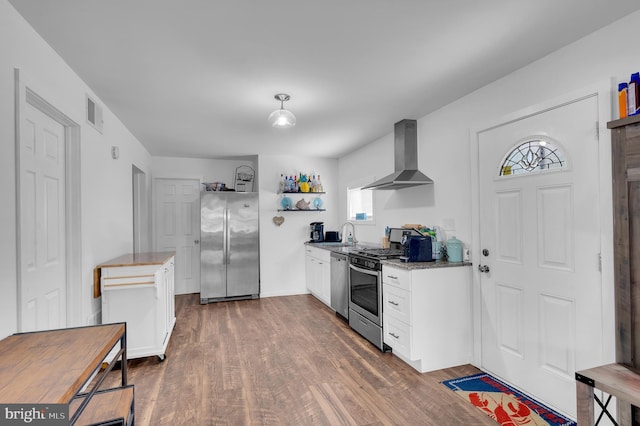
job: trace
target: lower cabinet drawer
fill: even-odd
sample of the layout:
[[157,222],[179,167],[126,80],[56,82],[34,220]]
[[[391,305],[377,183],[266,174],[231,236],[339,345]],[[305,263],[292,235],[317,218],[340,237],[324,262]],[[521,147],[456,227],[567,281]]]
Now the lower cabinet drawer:
[[392,348],[394,353],[402,355],[411,360],[411,329],[408,325],[393,318],[387,318],[385,315],[384,324],[384,343],[385,343]]
[[383,312],[385,316],[389,316],[407,324],[411,324],[411,301],[410,292],[387,284],[383,284]]
[[412,278],[411,271],[388,266],[384,265],[383,268],[383,284],[387,284],[395,286],[403,289],[409,291],[411,288],[411,284]]

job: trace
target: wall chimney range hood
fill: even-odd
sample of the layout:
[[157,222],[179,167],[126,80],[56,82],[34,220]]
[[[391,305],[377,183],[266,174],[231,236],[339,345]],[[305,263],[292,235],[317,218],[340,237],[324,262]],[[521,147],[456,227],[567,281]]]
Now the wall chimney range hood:
[[390,190],[429,184],[433,184],[434,181],[418,170],[417,163],[417,120],[404,119],[394,124],[394,146],[395,172],[370,184],[361,189]]

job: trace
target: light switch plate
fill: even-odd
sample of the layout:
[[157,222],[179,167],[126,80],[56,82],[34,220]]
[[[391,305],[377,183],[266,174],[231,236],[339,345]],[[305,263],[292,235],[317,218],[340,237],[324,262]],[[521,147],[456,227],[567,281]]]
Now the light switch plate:
[[452,231],[455,230],[455,219],[451,218],[444,218],[442,222],[443,222],[443,226],[444,230],[448,231]]

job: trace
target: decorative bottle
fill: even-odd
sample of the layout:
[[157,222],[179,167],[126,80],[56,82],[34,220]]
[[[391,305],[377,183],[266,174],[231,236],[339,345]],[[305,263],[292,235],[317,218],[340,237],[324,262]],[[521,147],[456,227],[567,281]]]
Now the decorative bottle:
[[627,98],[627,102],[628,108],[627,115],[630,116],[640,114],[640,73],[634,73],[631,75],[631,79],[628,85]]
[[623,118],[627,117],[628,107],[627,101],[628,85],[627,83],[620,83],[618,86],[618,98],[619,114],[619,118]]

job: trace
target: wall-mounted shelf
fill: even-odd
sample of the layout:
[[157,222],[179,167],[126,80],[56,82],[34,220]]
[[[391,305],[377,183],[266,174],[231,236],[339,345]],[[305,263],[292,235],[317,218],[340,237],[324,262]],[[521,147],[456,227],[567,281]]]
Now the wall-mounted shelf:
[[295,211],[308,212],[319,212],[326,211],[326,209],[279,209],[276,211],[281,212],[291,212]]
[[285,195],[312,195],[317,194],[321,195],[322,194],[326,194],[326,192],[278,192],[278,194]]
[[[295,211],[316,212],[327,211],[323,208],[323,202],[320,196],[326,193],[324,192],[278,192],[282,197],[280,200],[280,208],[276,210],[279,212],[290,211]],[[295,205],[306,198],[309,198],[309,208],[297,208]],[[289,199],[285,204],[285,197]],[[296,203],[291,199],[296,198]]]

